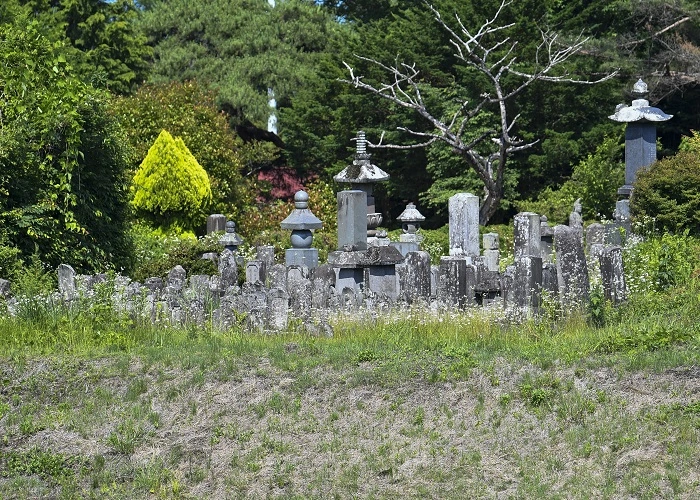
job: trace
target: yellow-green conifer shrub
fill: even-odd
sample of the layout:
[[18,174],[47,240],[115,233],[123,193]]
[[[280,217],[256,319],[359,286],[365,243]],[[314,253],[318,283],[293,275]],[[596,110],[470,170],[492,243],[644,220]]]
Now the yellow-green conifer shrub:
[[163,130],[149,150],[145,158],[139,167],[133,179],[133,206],[158,226],[168,228],[193,229],[204,224],[205,209],[212,197],[210,182],[207,174],[180,138],[173,138],[167,131]]

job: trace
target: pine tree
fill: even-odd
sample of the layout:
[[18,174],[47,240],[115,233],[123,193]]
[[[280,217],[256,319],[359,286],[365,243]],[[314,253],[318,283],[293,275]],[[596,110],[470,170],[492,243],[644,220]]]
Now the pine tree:
[[232,117],[236,126],[257,127],[259,132],[265,131],[270,110],[268,103],[268,89],[273,89],[278,107],[286,107],[292,95],[317,74],[315,64],[319,53],[324,51],[328,40],[337,24],[330,14],[310,0],[282,0],[273,8],[264,0],[163,0],[155,2],[144,14],[141,25],[154,47],[154,63],[151,81],[158,82],[196,80],[201,83],[210,85],[216,90],[219,103]]

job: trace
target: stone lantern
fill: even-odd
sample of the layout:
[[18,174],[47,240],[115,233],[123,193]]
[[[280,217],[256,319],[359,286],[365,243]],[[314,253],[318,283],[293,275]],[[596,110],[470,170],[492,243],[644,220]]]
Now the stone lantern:
[[400,242],[412,242],[419,243],[422,238],[416,234],[420,227],[420,223],[424,221],[425,217],[417,210],[415,204],[411,203],[408,203],[405,210],[396,219],[402,222],[402,233],[400,236]]
[[291,230],[291,240],[292,248],[285,251],[285,262],[287,266],[294,265],[305,266],[310,269],[314,268],[318,266],[318,249],[312,248],[313,230],[322,228],[323,224],[311,211],[308,207],[309,195],[304,191],[298,191],[294,197],[295,208],[289,216],[281,222],[281,228],[287,230]]
[[382,241],[377,240],[385,240],[386,234],[377,234],[376,228],[382,223],[383,218],[381,213],[376,212],[375,201],[373,194],[373,184],[379,182],[388,180],[390,175],[377,166],[372,164],[370,160],[372,155],[367,152],[367,143],[364,131],[359,131],[357,135],[356,153],[353,163],[344,169],[334,177],[335,182],[352,184],[350,189],[364,191],[367,197],[367,228],[368,244],[373,245],[383,245]]
[[221,277],[221,283],[224,288],[236,284],[237,280],[237,272],[238,266],[243,266],[243,257],[237,255],[237,249],[243,243],[243,239],[235,232],[236,224],[232,221],[227,221],[225,225],[225,232],[218,241],[225,248],[221,253],[218,266]]
[[236,233],[236,226],[235,222],[231,221],[227,221],[225,225],[225,232],[219,240],[219,243],[225,247],[223,249],[231,251],[233,254],[237,253],[237,248],[243,243],[243,239]]
[[402,256],[406,257],[408,253],[421,251],[419,244],[423,237],[416,233],[420,227],[420,223],[424,221],[425,217],[418,211],[413,203],[409,203],[406,208],[397,218],[402,224],[402,231],[399,242],[391,242],[390,245],[398,250]]
[[618,223],[628,231],[630,230],[630,216],[629,199],[632,193],[634,183],[639,169],[650,165],[656,161],[656,123],[669,120],[673,116],[667,114],[658,108],[650,106],[646,98],[648,94],[648,85],[640,79],[634,84],[632,92],[635,98],[630,107],[623,104],[617,106],[615,114],[608,117],[613,120],[627,125],[625,135],[625,184],[618,189],[618,195],[622,198],[616,203],[615,218]]
[[648,85],[640,79],[633,86],[633,94],[635,98],[630,106],[619,104],[614,115],[609,116],[611,120],[627,124],[625,136],[625,185],[618,190],[618,194],[629,198],[632,191],[632,186],[636,178],[637,170],[652,164],[656,159],[656,122],[663,122],[673,118],[658,108],[650,106],[646,97],[648,93]]

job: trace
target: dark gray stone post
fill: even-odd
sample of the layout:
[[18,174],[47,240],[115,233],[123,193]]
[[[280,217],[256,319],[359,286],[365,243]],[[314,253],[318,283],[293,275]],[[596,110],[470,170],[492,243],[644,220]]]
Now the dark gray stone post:
[[626,286],[624,274],[624,268],[621,248],[617,246],[609,246],[604,248],[599,256],[601,278],[606,299],[610,300],[614,304],[618,304],[626,300]]
[[581,238],[578,231],[567,226],[559,225],[554,227],[554,243],[556,251],[556,264],[558,280],[558,286],[560,299],[565,309],[571,306],[582,306],[588,303],[589,297],[589,275]]
[[366,210],[367,204],[365,191],[357,190],[348,190],[337,193],[338,211],[338,250],[344,250],[348,248],[354,250],[367,250],[367,219]]

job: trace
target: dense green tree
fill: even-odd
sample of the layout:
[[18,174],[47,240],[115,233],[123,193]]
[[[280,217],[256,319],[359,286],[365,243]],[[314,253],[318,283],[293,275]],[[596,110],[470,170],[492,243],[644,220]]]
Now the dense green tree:
[[[66,42],[63,48],[64,54],[76,73],[94,86],[108,89],[113,92],[124,94],[132,91],[146,78],[152,49],[148,46],[146,37],[136,30],[135,20],[141,12],[133,0],[6,0],[7,4],[4,8],[7,18],[21,12],[37,20],[41,28],[42,34],[53,40]],[[4,11],[0,10],[0,20]]]
[[654,219],[655,229],[679,233],[687,230],[696,235],[700,233],[700,134],[693,132],[692,136],[683,138],[679,152],[673,156],[665,158],[638,172],[631,201],[632,216],[639,222],[646,222],[645,219]]
[[37,22],[18,15],[13,24],[0,24],[0,194],[0,224],[10,245],[27,255],[37,251],[43,261],[53,266],[63,262],[71,263],[82,271],[127,266],[130,250],[125,234],[125,223],[128,210],[125,172],[127,163],[123,148],[123,139],[115,122],[106,112],[107,96],[81,81],[66,60],[62,44],[45,38]]
[[[507,174],[513,167],[506,167],[518,153],[534,146],[537,141],[521,136],[518,103],[525,90],[538,83],[555,81],[572,82],[580,78],[570,77],[567,71],[575,61],[575,55],[584,45],[579,39],[562,44],[555,33],[540,28],[536,21],[538,13],[547,14],[541,3],[525,2],[512,12],[505,3],[463,6],[440,1],[443,12],[451,6],[457,17],[446,14],[443,18],[437,8],[424,4],[421,9],[434,18],[432,25],[444,32],[435,57],[440,61],[436,64],[427,56],[427,72],[423,70],[423,61],[408,60],[403,56],[387,59],[382,48],[373,46],[360,61],[372,64],[384,71],[385,75],[379,78],[365,74],[363,69],[350,69],[349,83],[389,102],[395,107],[413,111],[426,123],[417,129],[403,123],[398,129],[419,139],[419,144],[385,145],[399,150],[444,143],[462,159],[450,166],[442,160],[434,171],[443,188],[466,183],[465,167],[472,169],[485,188],[480,218],[483,224],[491,219],[503,200],[508,186],[512,181]],[[488,19],[477,25],[462,23],[462,19]],[[440,57],[445,50],[457,53],[450,57]],[[405,18],[421,19],[418,13],[411,16],[407,13]],[[404,31],[405,40],[414,40]],[[494,10],[486,15],[490,6]],[[432,71],[435,66],[442,71]]]
[[[511,156],[504,180],[504,199],[495,220],[508,214],[515,200],[536,197],[546,186],[555,191],[572,176],[574,167],[595,151],[608,135],[616,133],[616,124],[608,119],[617,103],[630,100],[629,90],[639,76],[644,76],[652,89],[651,102],[676,116],[659,128],[665,154],[679,143],[680,137],[698,124],[700,100],[693,97],[700,87],[692,83],[691,53],[696,50],[698,11],[688,2],[634,2],[630,0],[573,0],[569,2],[512,2],[502,14],[503,23],[515,23],[507,34],[520,41],[521,63],[534,56],[541,29],[553,28],[561,34],[557,40],[566,43],[581,34],[590,38],[581,56],[570,59],[562,70],[591,80],[620,67],[619,77],[595,86],[538,82],[523,90],[508,107],[509,116],[520,115],[516,127],[518,137],[535,145]],[[294,96],[292,109],[284,110],[283,118],[294,130],[285,130],[282,135],[290,150],[290,162],[299,163],[304,154],[315,169],[324,166],[336,172],[351,159],[354,130],[365,129],[375,141],[385,130],[384,142],[407,143],[395,130],[398,125],[421,133],[428,130],[403,110],[368,96],[360,96],[353,87],[339,88],[335,79],[348,76],[338,69],[345,60],[369,81],[379,79],[376,70],[357,60],[352,54],[367,55],[390,66],[395,62],[416,63],[421,72],[421,84],[435,93],[425,98],[441,98],[448,103],[457,96],[478,100],[482,81],[466,74],[455,63],[454,50],[420,0],[410,1],[347,2],[331,0],[323,2],[344,20],[341,24],[351,32],[324,62],[322,76]],[[418,150],[374,150],[376,161],[393,176],[387,187],[389,211],[398,213],[404,200],[420,200],[427,214],[444,206],[446,198],[457,190],[479,190],[479,180],[469,172],[467,164],[451,154],[450,149],[434,145],[425,153]],[[456,12],[467,25],[488,18],[501,3],[495,0],[468,2],[437,0],[432,2],[448,22]],[[494,116],[484,113],[471,122],[470,132],[479,133]],[[680,78],[689,83],[675,92],[665,92]],[[668,58],[671,77],[663,75],[662,56]],[[690,70],[679,73],[684,64]]]
[[249,178],[242,175],[254,169],[256,165],[269,159],[264,148],[255,143],[244,144],[231,129],[226,115],[217,110],[214,93],[191,81],[182,83],[150,84],[141,86],[133,96],[115,98],[111,105],[111,111],[119,119],[131,146],[130,165],[133,172],[143,160],[149,149],[163,129],[182,139],[207,173],[211,182],[212,201],[208,208],[213,213],[222,213],[237,220],[244,209],[253,203],[253,192]]
[[272,88],[279,108],[287,106],[292,95],[316,74],[315,64],[337,24],[325,10],[310,0],[281,0],[273,9],[265,0],[161,0],[154,3],[143,15],[142,28],[154,46],[154,64],[151,78],[153,82],[196,80],[213,88],[216,92],[220,106],[230,114],[241,135],[270,139],[281,145],[279,138],[265,134],[270,113],[268,90]]
[[567,223],[575,200],[582,199],[582,214],[585,220],[594,220],[602,218],[611,219],[617,198],[617,190],[624,182],[624,167],[623,158],[624,146],[620,133],[604,138],[599,144],[595,152],[589,155],[574,166],[572,176],[558,188],[554,185],[547,186],[534,201],[530,200],[515,203],[520,211],[530,211],[546,215],[552,224]]

